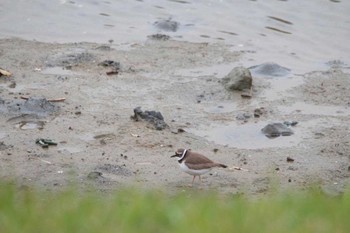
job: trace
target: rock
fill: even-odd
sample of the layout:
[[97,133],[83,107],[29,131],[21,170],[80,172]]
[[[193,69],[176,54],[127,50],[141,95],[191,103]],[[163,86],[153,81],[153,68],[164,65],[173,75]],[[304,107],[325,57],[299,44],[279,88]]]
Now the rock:
[[285,124],[287,126],[295,126],[299,123],[296,121],[284,121],[283,124]]
[[160,33],[156,34],[154,34],[147,37],[154,40],[156,40],[165,41],[170,39],[170,36],[163,34],[158,34]]
[[55,105],[56,104],[50,102],[45,98],[33,97],[31,97],[23,103],[23,101],[10,103],[7,107],[8,112],[12,114],[24,114],[29,115],[27,114],[32,114],[39,117],[43,117],[59,111],[59,106]]
[[242,121],[246,121],[253,116],[249,113],[245,112],[243,113],[241,113],[237,114],[236,119]]
[[266,126],[261,130],[265,135],[266,137],[271,138],[278,137],[282,135],[283,136],[289,136],[293,134],[294,132],[284,124],[280,123],[271,123],[273,124],[269,124]]
[[159,29],[165,31],[169,31],[176,32],[178,28],[179,24],[178,22],[171,20],[171,18],[165,20],[163,19],[155,22],[154,25]]
[[223,84],[227,90],[240,90],[238,91],[246,90],[250,90],[252,87],[252,78],[251,74],[249,70],[243,67],[236,67],[227,75],[221,80]]
[[104,61],[99,63],[98,65],[101,66],[107,67],[111,67],[117,70],[120,70],[121,66],[120,63],[112,60],[104,60]]
[[134,109],[134,116],[130,117],[136,121],[138,121],[141,119],[142,119],[152,124],[154,128],[158,130],[162,130],[168,127],[168,125],[166,124],[162,115],[160,112],[152,111],[147,111],[143,112],[141,109],[141,107],[138,107]]
[[283,67],[275,63],[263,63],[263,64],[255,66],[250,67],[249,70],[253,73],[251,74],[257,75],[268,76],[279,77],[288,75],[290,73],[290,69]]
[[288,156],[286,160],[288,162],[294,162],[294,159]]
[[254,110],[254,117],[257,118],[258,118],[267,113],[266,109],[263,107],[261,107]]

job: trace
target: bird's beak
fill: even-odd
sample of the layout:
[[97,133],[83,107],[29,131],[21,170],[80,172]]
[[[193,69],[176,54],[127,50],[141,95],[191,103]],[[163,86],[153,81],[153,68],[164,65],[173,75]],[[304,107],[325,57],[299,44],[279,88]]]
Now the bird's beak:
[[177,154],[173,155],[172,154],[171,158],[178,156]]

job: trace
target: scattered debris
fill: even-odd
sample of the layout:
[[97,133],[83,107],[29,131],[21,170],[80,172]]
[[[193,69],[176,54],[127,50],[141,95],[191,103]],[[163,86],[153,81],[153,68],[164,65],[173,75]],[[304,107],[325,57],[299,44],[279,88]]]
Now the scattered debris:
[[141,119],[142,119],[152,124],[154,128],[158,130],[162,130],[168,127],[168,125],[166,124],[162,115],[160,112],[152,111],[147,111],[143,112],[141,109],[141,107],[138,107],[134,109],[134,116],[131,116],[132,119],[136,121],[138,121]]
[[294,162],[294,159],[288,156],[286,160],[288,162]]
[[99,66],[110,67],[113,69],[111,70],[106,72],[107,75],[114,75],[118,74],[121,68],[121,67],[120,63],[112,60],[106,60],[102,62],[101,62],[98,64]]
[[38,144],[42,146],[42,148],[47,148],[51,145],[57,145],[57,143],[50,139],[43,139],[41,138],[36,140],[36,144]]
[[140,135],[131,133],[131,136],[136,137],[140,137]]
[[[66,98],[59,98],[55,99],[47,99],[48,102],[62,102],[66,100]],[[28,100],[33,97],[29,97],[21,96],[20,98],[26,100]]]
[[221,81],[225,88],[230,91],[235,90],[247,92],[249,93],[243,95],[251,96],[252,82],[252,77],[250,72],[247,68],[243,67],[236,67],[227,75]]
[[120,72],[117,70],[110,70],[112,71],[107,71],[106,74],[109,75],[116,75]]
[[285,124],[287,126],[295,126],[299,123],[296,121],[284,121],[283,124]]
[[182,128],[178,128],[177,132],[180,133],[182,133],[187,132]]
[[248,170],[240,167],[234,166],[233,166],[228,169],[230,170],[237,170],[246,171],[250,171]]
[[267,113],[266,109],[263,107],[261,107],[254,110],[254,117],[257,118],[258,118]]
[[5,76],[10,77],[12,74],[10,72],[0,68],[0,76]]
[[38,159],[43,162],[51,165],[52,163],[49,161],[41,159]]
[[283,136],[289,136],[293,134],[294,134],[294,132],[284,124],[280,123],[271,123],[273,124],[269,124],[266,126],[261,130],[265,135],[265,136],[269,138],[273,138],[278,137],[282,135]]

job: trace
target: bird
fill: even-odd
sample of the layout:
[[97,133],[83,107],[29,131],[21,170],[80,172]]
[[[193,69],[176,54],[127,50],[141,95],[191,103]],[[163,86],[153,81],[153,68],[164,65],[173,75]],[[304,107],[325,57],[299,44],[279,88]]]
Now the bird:
[[200,183],[202,183],[201,176],[202,175],[210,171],[212,168],[217,167],[227,168],[227,166],[223,164],[214,162],[203,155],[199,153],[195,152],[192,152],[191,149],[183,149],[181,148],[176,151],[174,155],[170,156],[173,158],[173,157],[177,157],[181,170],[193,176],[192,182],[191,186],[193,186],[196,176],[198,176],[200,181]]

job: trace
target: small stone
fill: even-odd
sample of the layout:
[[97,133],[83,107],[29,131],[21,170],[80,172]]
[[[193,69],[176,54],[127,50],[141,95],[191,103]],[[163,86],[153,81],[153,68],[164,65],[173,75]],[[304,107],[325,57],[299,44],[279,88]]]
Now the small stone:
[[186,132],[184,129],[180,128],[178,129],[178,133],[182,133]]
[[289,178],[288,181],[289,182],[293,181]]
[[242,91],[248,89],[249,91],[252,87],[252,77],[250,72],[247,68],[241,67],[236,67],[227,75],[222,79],[222,82],[224,86],[227,90],[235,90]]
[[288,161],[286,162],[294,162],[294,159],[288,156],[286,160]]
[[147,37],[154,40],[156,40],[165,41],[170,39],[170,36],[163,34],[158,34],[160,33],[156,34],[154,34]]
[[289,136],[293,134],[294,132],[289,128],[285,125],[281,123],[274,123],[266,125],[261,131],[265,134],[266,137],[271,138],[278,137],[282,135],[283,136]]
[[220,149],[214,148],[213,151],[215,153],[217,153],[219,150]]
[[279,168],[274,169],[277,171],[278,171],[281,169]]
[[169,31],[176,32],[178,28],[179,24],[178,22],[171,20],[171,18],[165,20],[163,19],[155,22],[154,25],[159,29],[165,31]]

